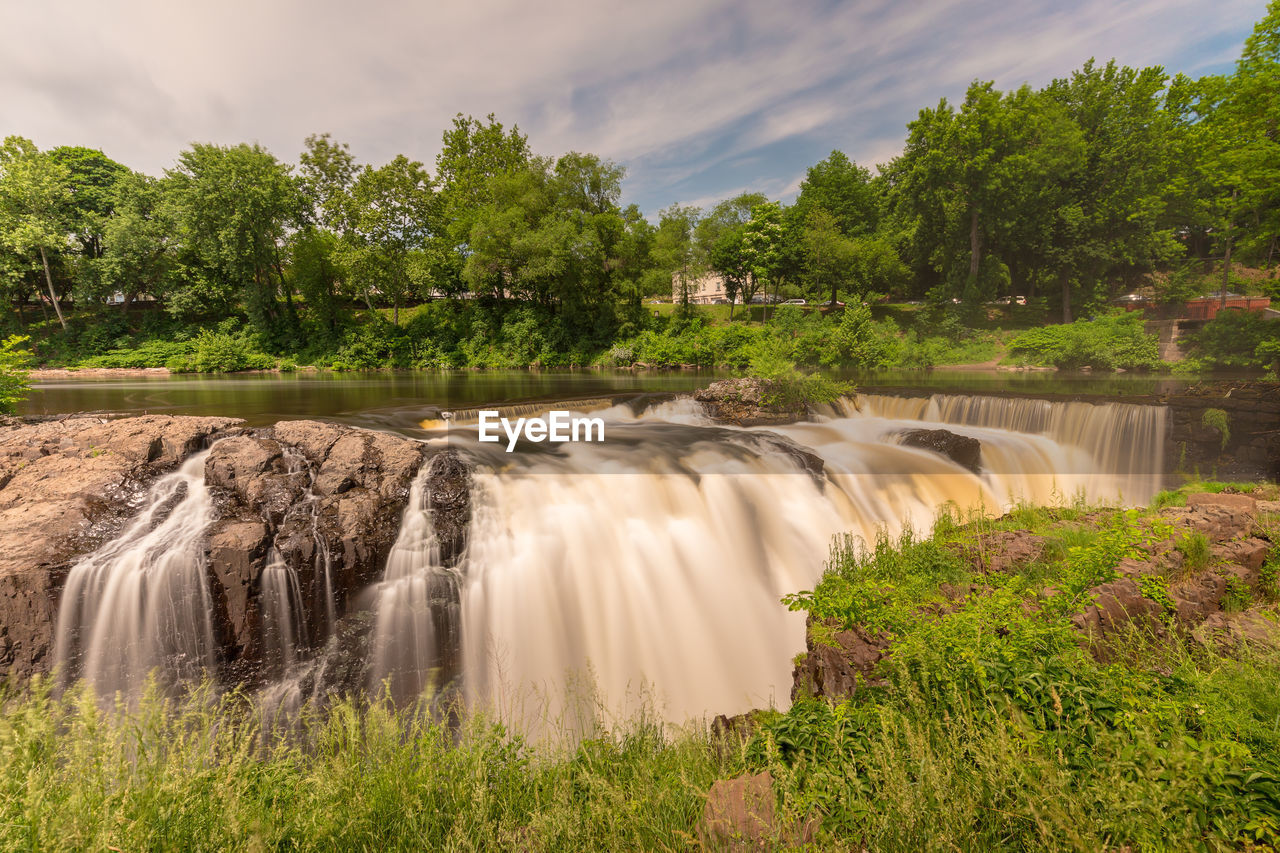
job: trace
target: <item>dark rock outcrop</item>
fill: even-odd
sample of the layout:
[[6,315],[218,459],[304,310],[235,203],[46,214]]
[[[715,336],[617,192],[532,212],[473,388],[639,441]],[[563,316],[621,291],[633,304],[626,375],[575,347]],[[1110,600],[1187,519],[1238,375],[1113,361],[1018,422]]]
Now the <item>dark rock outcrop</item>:
[[981,444],[977,439],[957,434],[945,429],[914,429],[904,431],[900,434],[902,445],[927,450],[943,456],[976,474],[980,472],[981,460]]
[[[1260,381],[1220,381],[1202,383],[1175,394],[1163,396],[1159,400],[1168,405],[1170,428],[1166,457],[1166,470],[1199,471],[1203,476],[1226,480],[1280,479],[1280,383]],[[1221,410],[1226,416],[1226,435],[1205,420],[1205,412],[1211,409]]]
[[837,622],[829,622],[816,627],[811,618],[807,624],[806,637],[806,653],[797,662],[793,671],[792,702],[804,697],[826,697],[837,701],[852,696],[858,685],[877,681],[874,669],[888,653],[889,639],[884,633],[872,633],[860,625],[844,630]]
[[426,489],[428,504],[432,512],[432,520],[441,553],[441,563],[446,566],[456,566],[465,548],[467,532],[471,517],[471,496],[472,478],[470,468],[453,449],[448,449],[433,456],[428,464]]
[[[1072,620],[1075,625],[1092,640],[1095,653],[1105,658],[1109,639],[1135,623],[1161,635],[1170,627],[1194,633],[1209,624],[1208,632],[1232,621],[1225,611],[1260,593],[1261,569],[1276,544],[1261,536],[1256,526],[1254,499],[1244,495],[1195,494],[1188,497],[1188,506],[1162,509],[1161,517],[1173,527],[1174,537],[1149,545],[1140,556],[1123,559],[1117,568],[1118,578],[1090,590],[1095,600]],[[1189,572],[1186,558],[1175,546],[1186,533],[1202,533],[1209,542],[1208,564]],[[1143,582],[1151,583],[1156,578],[1153,589],[1164,589],[1159,601],[1144,592]]]
[[805,419],[808,415],[807,407],[802,403],[783,403],[771,399],[769,381],[757,378],[744,377],[716,381],[694,393],[694,399],[705,404],[710,416],[719,422],[740,426],[780,425]]
[[341,617],[354,594],[379,578],[396,538],[412,480],[424,460],[424,446],[418,442],[382,433],[312,421],[287,421],[217,443],[206,461],[206,481],[215,497],[218,517],[209,530],[209,556],[224,655],[230,663],[254,665],[260,658],[261,615],[258,605],[262,572],[273,554],[294,570],[301,590],[304,619],[312,642],[321,642],[335,627],[328,622],[330,608]]
[[0,427],[0,675],[29,676],[52,666],[51,649],[59,595],[66,573],[77,558],[112,537],[138,508],[149,484],[216,438],[234,431],[241,421],[227,418],[152,415],[111,420],[94,417],[79,417],[32,423],[10,422]]

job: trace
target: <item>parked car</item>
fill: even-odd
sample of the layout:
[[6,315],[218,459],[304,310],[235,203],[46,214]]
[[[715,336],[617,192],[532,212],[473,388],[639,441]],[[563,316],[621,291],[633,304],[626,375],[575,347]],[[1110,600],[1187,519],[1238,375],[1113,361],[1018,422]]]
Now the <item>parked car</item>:
[[788,299],[781,303],[784,305],[795,305],[802,306],[807,305],[806,300],[802,299]]

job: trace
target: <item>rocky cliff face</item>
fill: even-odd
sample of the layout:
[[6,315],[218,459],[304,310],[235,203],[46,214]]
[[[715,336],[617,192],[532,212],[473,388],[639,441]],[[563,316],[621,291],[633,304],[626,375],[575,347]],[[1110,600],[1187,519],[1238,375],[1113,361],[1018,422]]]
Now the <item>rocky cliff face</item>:
[[[281,422],[270,428],[247,430],[235,419],[164,416],[147,416],[107,420],[89,417],[0,426],[0,676],[26,677],[49,670],[60,594],[68,571],[78,559],[111,539],[137,513],[153,480],[210,446],[204,475],[216,510],[205,540],[221,658],[233,679],[255,678],[262,660],[262,579],[268,563],[289,567],[296,576],[306,634],[312,645],[324,644],[344,615],[357,606],[358,594],[380,578],[397,535],[412,481],[428,455],[422,443],[382,433],[311,421]],[[469,513],[470,469],[447,452],[433,458],[438,475],[429,486],[440,506],[441,540],[456,561],[464,546]]]
[[219,513],[208,534],[210,565],[224,656],[232,668],[249,672],[261,658],[262,615],[259,600],[263,570],[271,559],[280,559],[296,573],[309,637],[318,644],[335,628],[333,621],[350,610],[355,594],[379,579],[396,538],[412,480],[424,460],[424,446],[418,442],[386,434],[311,421],[289,421],[217,442],[206,461],[206,480],[214,494]]
[[77,558],[108,540],[137,509],[149,483],[219,437],[237,432],[239,421],[226,418],[155,416],[110,420],[82,417],[28,424],[13,422],[0,427],[0,675],[26,676],[49,669],[59,591],[66,573]]
[[[1167,445],[1167,471],[1200,472],[1201,476],[1229,480],[1280,479],[1280,383],[1251,381],[1238,383],[1218,382],[1201,384],[1179,394],[1162,398],[1170,410],[1170,433]],[[1220,427],[1217,418],[1205,414],[1211,410],[1219,410],[1225,417]]]

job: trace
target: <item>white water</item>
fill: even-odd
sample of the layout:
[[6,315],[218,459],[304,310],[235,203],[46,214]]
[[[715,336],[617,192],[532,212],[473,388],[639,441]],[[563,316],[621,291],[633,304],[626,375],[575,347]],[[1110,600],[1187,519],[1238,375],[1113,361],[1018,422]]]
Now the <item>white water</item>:
[[441,566],[439,549],[431,521],[431,512],[423,478],[418,476],[414,481],[398,538],[389,556],[383,580],[374,589],[375,625],[371,641],[369,689],[377,696],[385,691],[398,702],[408,701],[424,692],[437,690],[444,686],[447,655],[458,642],[457,612],[458,577],[456,572]]
[[[637,417],[624,405],[595,412],[607,421],[605,443],[524,446],[514,455],[475,442],[475,428],[455,427],[445,440],[477,463],[468,550],[457,568],[442,567],[423,481],[415,482],[383,580],[369,592],[374,612],[366,686],[402,702],[442,688],[458,676],[470,702],[493,705],[510,720],[532,728],[547,724],[578,732],[613,714],[628,715],[644,704],[671,721],[789,702],[792,656],[803,648],[803,617],[780,606],[782,595],[811,587],[821,574],[833,535],[850,531],[870,542],[878,529],[927,528],[945,503],[997,512],[1018,500],[1053,504],[1082,493],[1090,499],[1145,503],[1158,486],[1165,413],[1153,407],[939,396],[909,400],[864,396],[812,421],[761,432],[716,427],[690,399],[663,403]],[[197,678],[216,663],[203,537],[213,507],[203,484],[203,453],[156,483],[145,509],[122,535],[75,566],[68,579],[58,623],[56,659],[68,676],[83,675],[103,694],[134,694],[154,667],[166,684]],[[315,637],[308,637],[302,617],[307,593],[294,570],[273,555],[262,577],[263,646],[272,684],[263,705],[288,713],[324,687],[325,658],[314,658],[310,643],[324,643],[335,619],[334,590],[311,495],[290,512],[310,512],[317,549],[314,581],[309,585]],[[982,442],[982,473],[976,474],[932,452],[898,444],[901,430],[941,424]],[[819,456],[825,469],[815,477],[795,456],[768,446],[769,433]]]
[[55,663],[64,679],[83,678],[103,697],[137,695],[153,669],[162,687],[199,680],[216,662],[211,603],[202,538],[212,515],[212,501],[203,480],[205,452],[193,456],[177,471],[160,478],[151,490],[146,507],[118,537],[75,565],[67,577],[59,612],[55,645]]
[[[687,400],[666,403],[635,419],[625,406],[606,410],[607,440],[602,444],[561,445],[553,452],[484,456],[468,430],[454,430],[449,441],[479,458],[469,550],[461,570],[463,675],[469,700],[494,705],[510,719],[581,730],[595,713],[624,715],[650,703],[669,721],[789,702],[792,654],[803,648],[803,617],[779,606],[781,595],[811,587],[820,575],[834,534],[850,530],[870,542],[880,527],[896,533],[905,523],[926,530],[945,503],[998,511],[1019,500],[1053,504],[1081,494],[1093,500],[1147,501],[1158,484],[1164,411],[1136,406],[1043,403],[1038,414],[1029,401],[984,399],[966,408],[935,397],[901,413],[864,397],[862,410],[772,430],[823,457],[826,477],[816,481],[785,454],[751,452],[746,432],[711,428],[699,405]],[[943,420],[983,444],[983,472],[979,476],[932,452],[898,445],[894,433]],[[400,667],[413,669],[406,643],[430,659],[431,626],[429,608],[418,605],[416,621],[398,628],[379,610],[379,649],[396,648]],[[430,573],[431,551],[412,544],[430,515],[424,507],[408,512],[395,574],[401,578]],[[986,426],[1006,417],[1026,432]]]

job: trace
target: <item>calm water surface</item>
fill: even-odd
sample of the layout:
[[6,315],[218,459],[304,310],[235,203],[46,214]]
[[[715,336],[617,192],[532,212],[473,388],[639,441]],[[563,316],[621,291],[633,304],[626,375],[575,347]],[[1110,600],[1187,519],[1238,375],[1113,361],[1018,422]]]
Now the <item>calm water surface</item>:
[[[217,415],[243,418],[252,426],[293,418],[313,418],[394,428],[411,424],[445,410],[532,402],[688,392],[729,374],[709,371],[521,371],[387,371],[363,373],[302,372],[290,374],[258,374],[107,379],[60,379],[35,383],[22,414],[63,414],[77,412],[113,412]],[[861,388],[904,387],[928,388],[943,392],[992,393],[1147,395],[1172,391],[1187,384],[1181,380],[1135,376],[1032,372],[935,370],[845,374]]]

